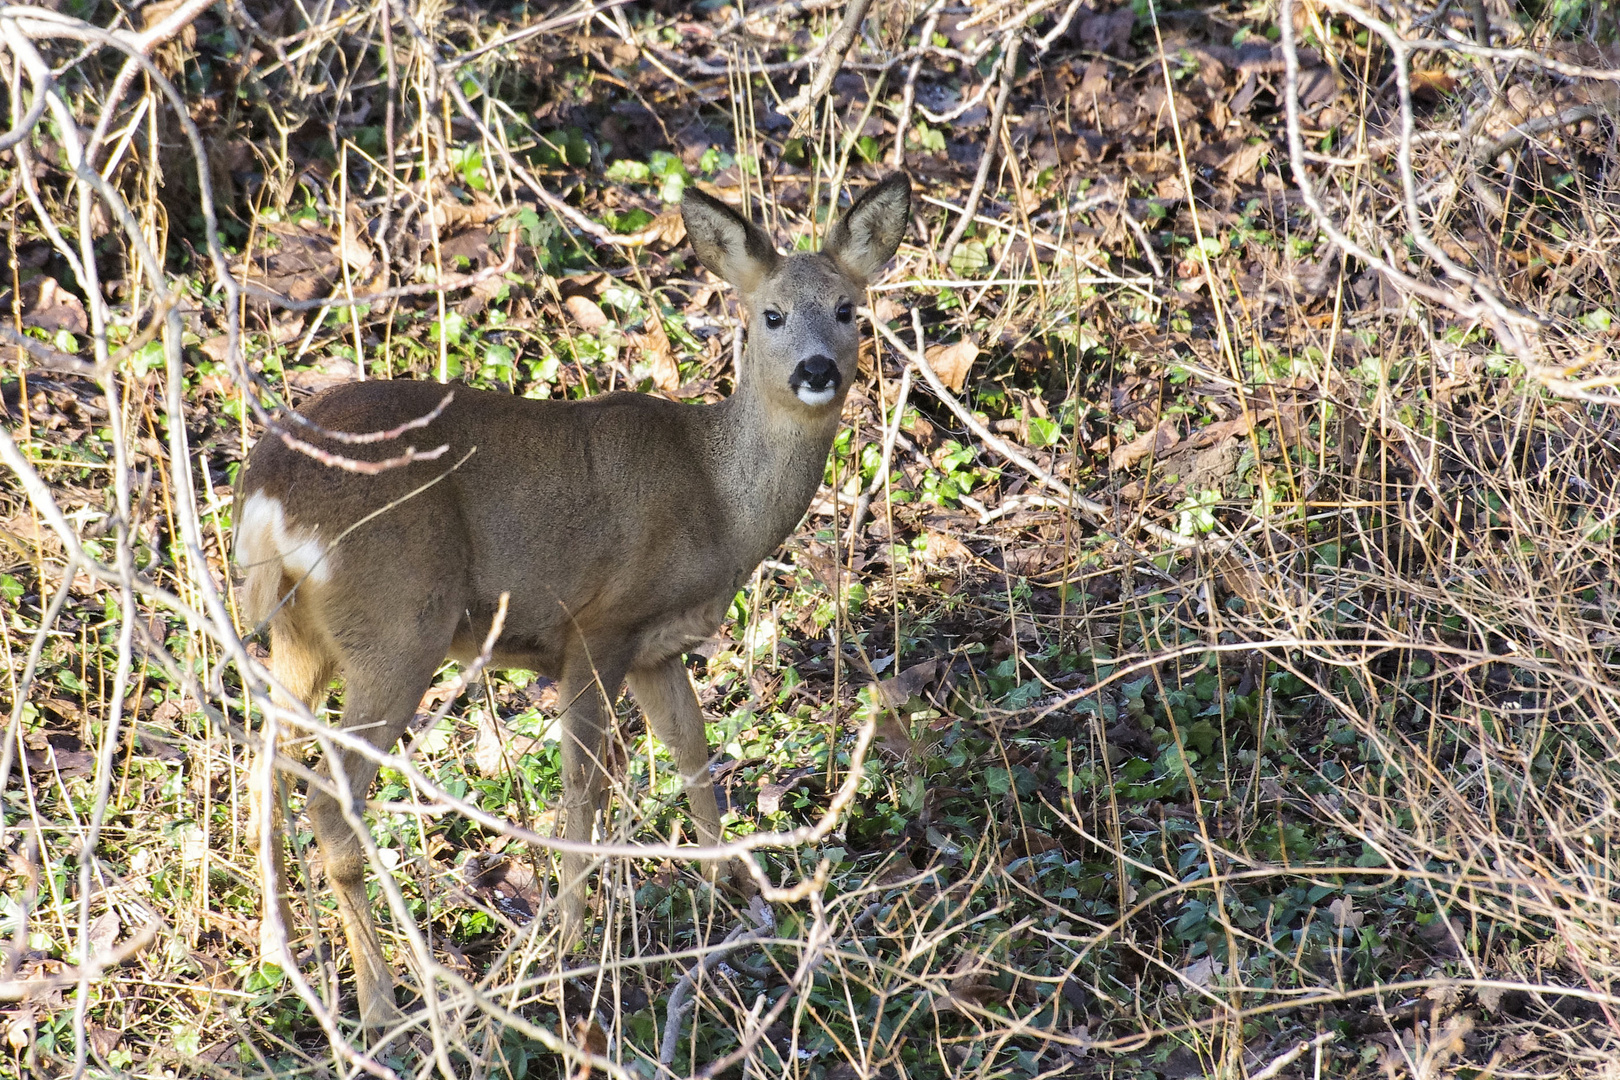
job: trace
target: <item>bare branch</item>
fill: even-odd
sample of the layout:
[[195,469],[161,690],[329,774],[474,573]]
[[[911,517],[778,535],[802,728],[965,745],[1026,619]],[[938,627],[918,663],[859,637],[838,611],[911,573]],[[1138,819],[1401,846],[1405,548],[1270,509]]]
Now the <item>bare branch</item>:
[[780,110],[784,115],[799,118],[802,126],[804,113],[826,94],[865,18],[871,0],[848,0],[843,20],[827,42],[813,79],[792,98],[782,103]]

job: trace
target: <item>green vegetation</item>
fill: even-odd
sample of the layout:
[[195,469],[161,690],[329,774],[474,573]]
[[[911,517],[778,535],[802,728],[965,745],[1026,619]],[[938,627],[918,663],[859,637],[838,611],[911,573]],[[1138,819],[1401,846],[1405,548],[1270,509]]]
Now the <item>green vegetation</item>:
[[[841,12],[701,3],[584,9],[448,8],[216,6],[169,30],[115,100],[120,54],[8,15],[18,124],[39,87],[16,42],[32,39],[55,74],[53,108],[0,158],[11,261],[0,497],[0,627],[10,728],[0,759],[0,938],[6,946],[0,1076],[315,1075],[578,1077],[587,1049],[630,1077],[918,1078],[1599,1075],[1613,1057],[1619,874],[1613,412],[1615,149],[1600,82],[1571,71],[1614,32],[1605,5],[1399,5],[1401,35],[1490,43],[1556,59],[1563,68],[1448,47],[1394,56],[1380,15],[1294,5],[1302,147],[1313,196],[1360,254],[1337,244],[1297,189],[1286,130],[1280,10],[1230,5],[1119,8],[1009,7],[876,7],[828,94],[794,117],[781,110],[812,77]],[[834,205],[892,167],[897,144],[922,196],[897,266],[867,297],[872,316],[925,355],[949,402],[875,329],[817,500],[799,532],[738,592],[721,636],[692,657],[731,837],[818,830],[809,842],[762,844],[753,857],[792,898],[751,910],[679,859],[606,859],[588,948],[558,956],[549,837],[560,793],[556,690],[526,672],[442,673],[413,736],[370,791],[370,828],[404,907],[374,892],[398,964],[438,1005],[370,1053],[340,998],[349,965],[291,773],[296,973],[260,957],[260,880],[247,804],[264,712],[244,690],[263,642],[230,632],[232,484],[277,406],[356,377],[441,379],[543,399],[632,390],[707,401],[729,393],[738,322],[730,294],[695,264],[674,211],[691,184],[746,203],[785,248],[817,246]],[[611,756],[613,839],[689,841],[677,772],[626,699]],[[209,167],[210,204],[163,78],[183,100]],[[59,17],[115,26],[113,6],[85,2]],[[74,155],[106,115],[85,183]],[[1418,136],[1401,162],[1401,86]]]

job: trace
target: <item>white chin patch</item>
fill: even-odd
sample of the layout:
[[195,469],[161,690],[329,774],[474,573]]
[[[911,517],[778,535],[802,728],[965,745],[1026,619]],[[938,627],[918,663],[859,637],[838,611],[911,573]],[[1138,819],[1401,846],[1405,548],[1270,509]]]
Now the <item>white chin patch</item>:
[[796,394],[801,401],[807,405],[815,407],[825,405],[831,402],[836,395],[836,387],[829,386],[819,390],[812,389],[806,384],[802,384],[796,389]]

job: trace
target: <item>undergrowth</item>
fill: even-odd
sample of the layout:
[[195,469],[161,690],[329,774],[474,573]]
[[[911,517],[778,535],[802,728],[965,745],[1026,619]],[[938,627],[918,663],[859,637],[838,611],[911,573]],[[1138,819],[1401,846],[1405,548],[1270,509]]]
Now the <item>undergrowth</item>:
[[[843,12],[824,5],[391,6],[148,5],[126,37],[153,59],[120,82],[121,53],[85,29],[129,23],[111,3],[0,20],[15,141],[0,156],[10,255],[0,585],[10,722],[0,767],[2,1074],[585,1076],[581,1050],[628,1076],[936,1077],[1612,1075],[1616,1025],[1617,830],[1614,353],[1615,144],[1611,12],[1597,4],[1354,7],[878,4],[826,96],[793,110]],[[819,841],[754,854],[800,901],[750,913],[680,860],[604,859],[587,951],[558,956],[548,852],[560,790],[555,688],[526,672],[443,673],[408,747],[370,792],[372,832],[438,967],[389,939],[422,1001],[413,1028],[369,1049],[344,1010],[348,960],[293,785],[302,990],[258,951],[259,881],[246,815],[262,648],[236,637],[228,558],[236,469],[279,407],[351,378],[430,378],[552,399],[630,388],[696,402],[727,394],[739,329],[729,293],[696,265],[674,209],[690,184],[745,202],[787,248],[813,246],[843,197],[902,163],[921,194],[898,265],[871,290],[861,378],[807,521],[737,596],[721,637],[691,657],[732,837],[817,826],[854,774],[854,795]],[[679,777],[626,700],[610,764],[621,839],[687,839]],[[45,119],[24,117],[43,83],[29,48],[55,67]]]

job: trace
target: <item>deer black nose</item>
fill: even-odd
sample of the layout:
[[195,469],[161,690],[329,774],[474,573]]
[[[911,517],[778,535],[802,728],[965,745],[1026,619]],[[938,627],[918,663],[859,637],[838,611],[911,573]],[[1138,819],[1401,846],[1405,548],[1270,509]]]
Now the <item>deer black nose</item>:
[[789,380],[790,387],[796,392],[806,392],[818,394],[837,389],[841,381],[841,375],[836,364],[831,358],[824,356],[815,356],[798,362]]

